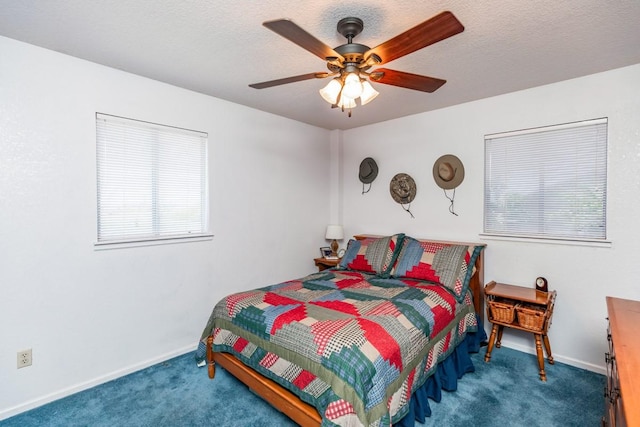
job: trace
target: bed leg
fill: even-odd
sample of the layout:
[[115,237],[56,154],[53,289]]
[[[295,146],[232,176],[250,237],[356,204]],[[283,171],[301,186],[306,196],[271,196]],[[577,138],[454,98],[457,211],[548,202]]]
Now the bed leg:
[[206,357],[207,355],[208,369],[208,375],[211,380],[215,377],[215,364],[213,356],[213,351],[212,347],[213,343],[213,338],[214,337],[210,336],[207,339],[207,343],[206,347],[207,351]]

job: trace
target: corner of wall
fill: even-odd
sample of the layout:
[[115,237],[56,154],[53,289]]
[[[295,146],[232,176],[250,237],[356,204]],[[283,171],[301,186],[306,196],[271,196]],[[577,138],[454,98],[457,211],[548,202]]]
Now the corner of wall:
[[338,224],[343,224],[343,184],[344,180],[343,169],[343,130],[332,130],[330,134],[330,150],[329,179],[330,186],[329,191],[329,215],[330,213],[329,223]]

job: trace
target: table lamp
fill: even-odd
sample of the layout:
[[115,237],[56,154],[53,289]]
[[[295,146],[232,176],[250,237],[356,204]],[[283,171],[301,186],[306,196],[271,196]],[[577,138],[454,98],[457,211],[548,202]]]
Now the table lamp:
[[326,231],[325,239],[332,239],[331,245],[332,255],[333,257],[337,257],[338,245],[337,240],[341,240],[344,238],[344,234],[342,225],[328,225]]

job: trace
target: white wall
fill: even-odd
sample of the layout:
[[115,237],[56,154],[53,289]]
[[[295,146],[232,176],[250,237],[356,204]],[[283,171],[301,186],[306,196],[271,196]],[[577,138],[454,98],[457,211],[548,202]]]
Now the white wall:
[[[290,278],[310,272],[328,220],[345,224],[345,234],[406,232],[417,237],[479,241],[482,229],[483,135],[492,133],[600,117],[609,117],[609,188],[608,225],[612,248],[599,248],[487,240],[485,279],[531,286],[535,276],[545,275],[559,296],[550,337],[555,359],[601,372],[605,342],[605,294],[640,300],[640,288],[633,282],[640,272],[637,261],[640,208],[640,65],[343,132],[330,132],[0,37],[0,319],[0,419],[69,393],[193,349],[214,302],[230,292]],[[213,241],[104,251],[94,251],[96,220],[94,115],[96,111],[209,132]],[[448,202],[432,180],[433,161],[447,152],[458,155],[465,164],[466,178],[455,194],[457,217],[448,214]],[[411,204],[414,220],[389,197],[389,180],[398,172],[408,173],[417,181],[418,198]],[[357,174],[359,162],[368,155],[376,159],[381,170],[370,192],[362,196]],[[509,332],[503,339],[505,345],[533,352],[530,336]],[[16,351],[33,347],[34,366],[16,370]]]
[[[608,237],[612,243],[611,248],[603,248],[487,240],[485,281],[493,280],[533,287],[534,278],[543,274],[558,293],[556,308],[549,335],[555,360],[602,372],[606,347],[606,295],[640,300],[640,287],[635,281],[640,275],[640,222],[640,65],[607,72],[347,131],[343,133],[344,172],[343,211],[346,234],[403,232],[418,237],[480,241],[483,223],[484,135],[499,132],[605,117],[609,117],[608,200]],[[449,202],[433,181],[432,168],[435,160],[443,154],[456,154],[464,163],[466,175],[455,196],[456,217],[448,212]],[[415,220],[391,199],[388,182],[399,172],[409,173],[417,183],[417,196],[411,207]],[[357,173],[360,162],[369,155],[379,164],[379,174],[369,193],[362,195]],[[503,337],[503,345],[534,352],[532,335],[508,332]]]
[[[53,399],[184,352],[194,349],[214,303],[229,292],[272,283],[311,272],[320,246],[326,245],[323,234],[329,217],[329,182],[320,178],[329,174],[330,150],[328,142],[331,132],[0,37],[0,280],[0,419]],[[136,248],[95,251],[96,219],[95,112],[101,112],[209,132],[210,155],[211,218],[214,237],[211,241]],[[16,370],[16,351],[33,347],[33,366]]]

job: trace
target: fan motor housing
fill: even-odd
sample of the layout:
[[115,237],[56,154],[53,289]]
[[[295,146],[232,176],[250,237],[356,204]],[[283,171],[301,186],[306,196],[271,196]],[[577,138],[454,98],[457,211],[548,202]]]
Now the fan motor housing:
[[349,62],[358,63],[363,60],[364,53],[370,50],[368,46],[360,44],[354,43],[348,43],[334,48],[334,50],[345,58],[345,62]]

